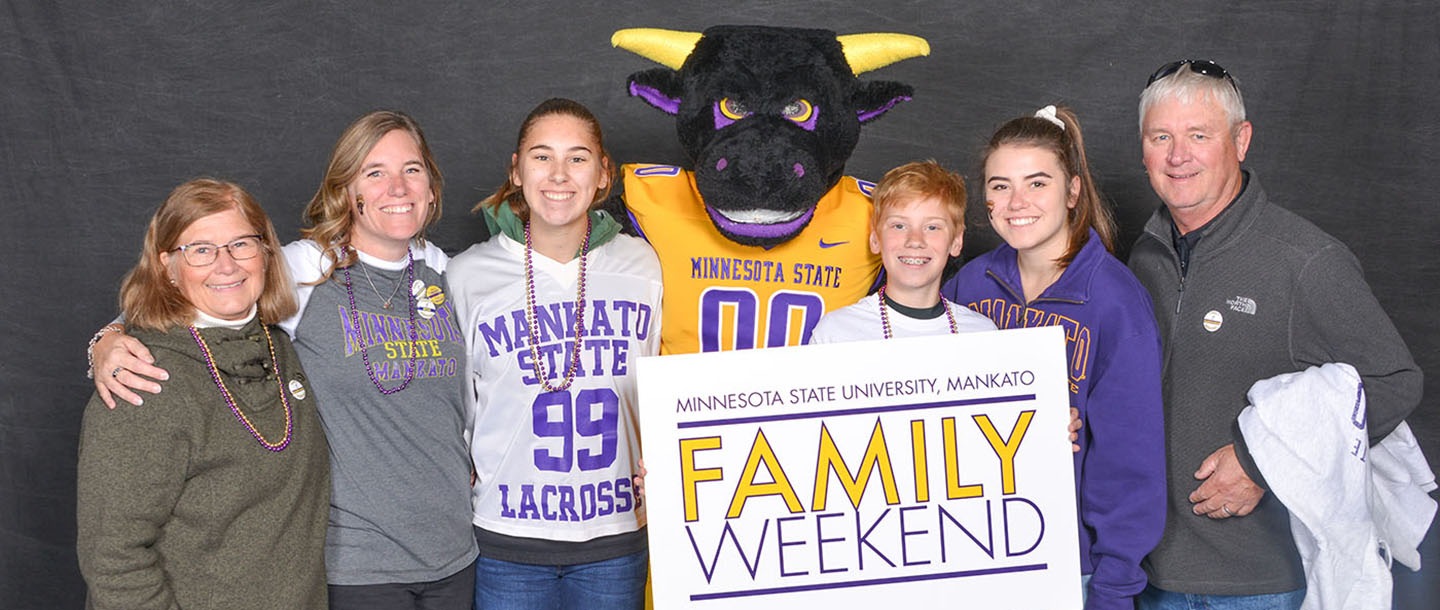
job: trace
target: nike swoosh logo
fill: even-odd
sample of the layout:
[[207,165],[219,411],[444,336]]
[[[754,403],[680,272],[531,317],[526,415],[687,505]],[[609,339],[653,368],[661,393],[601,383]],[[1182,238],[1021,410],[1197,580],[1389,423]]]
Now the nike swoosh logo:
[[819,241],[819,248],[826,249],[850,243],[849,241],[844,241],[831,243],[827,243],[822,237]]

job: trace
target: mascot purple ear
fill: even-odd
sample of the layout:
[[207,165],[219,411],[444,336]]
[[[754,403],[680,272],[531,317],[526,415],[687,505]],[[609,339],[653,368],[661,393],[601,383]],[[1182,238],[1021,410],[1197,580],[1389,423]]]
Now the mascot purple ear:
[[675,71],[662,68],[658,68],[637,73],[630,76],[629,89],[630,95],[641,99],[653,106],[671,115],[677,115],[680,107],[682,86]]
[[872,82],[859,83],[851,99],[852,106],[856,109],[857,117],[860,123],[867,123],[879,117],[899,103],[911,100],[911,88],[903,84],[890,81],[870,81]]
[[[856,75],[906,59],[930,54],[928,43],[921,38],[905,35],[878,33],[843,35],[837,38],[853,71]],[[851,106],[856,109],[858,121],[863,124],[879,117],[899,103],[911,100],[912,88],[901,83],[889,81],[858,82],[851,98]]]
[[655,107],[671,115],[677,115],[681,104],[684,84],[677,74],[701,37],[699,33],[646,28],[633,28],[616,32],[612,37],[612,45],[635,52],[668,67],[670,69],[653,69],[634,74],[630,77],[629,94],[640,98]]

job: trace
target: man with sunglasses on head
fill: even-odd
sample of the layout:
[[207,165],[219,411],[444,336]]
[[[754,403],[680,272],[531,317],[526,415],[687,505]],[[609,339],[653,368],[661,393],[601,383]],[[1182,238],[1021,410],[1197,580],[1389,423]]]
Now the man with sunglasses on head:
[[1332,362],[1349,363],[1360,373],[1368,402],[1368,433],[1372,443],[1390,433],[1419,403],[1422,376],[1401,338],[1364,281],[1358,261],[1342,243],[1299,216],[1270,202],[1254,171],[1241,169],[1253,134],[1236,81],[1214,61],[1184,60],[1165,65],[1152,75],[1139,103],[1143,162],[1153,189],[1165,204],[1151,216],[1128,262],[1152,296],[1164,346],[1163,388],[1166,426],[1168,506],[1164,539],[1143,563],[1151,584],[1136,601],[1140,609],[1202,608],[1299,608],[1306,594],[1305,573],[1291,533],[1288,511],[1267,488],[1236,422],[1254,382]]

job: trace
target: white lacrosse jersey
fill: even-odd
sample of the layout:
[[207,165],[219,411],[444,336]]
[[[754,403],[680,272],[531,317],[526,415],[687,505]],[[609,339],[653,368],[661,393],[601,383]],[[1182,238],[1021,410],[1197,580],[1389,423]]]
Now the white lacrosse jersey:
[[563,264],[538,253],[532,253],[536,314],[534,330],[527,321],[524,245],[501,234],[452,258],[447,274],[469,355],[472,434],[471,453],[478,478],[473,490],[473,524],[486,530],[512,536],[576,542],[634,531],[646,522],[632,483],[640,450],[634,365],[639,357],[658,354],[662,290],[660,265],[652,249],[640,239],[620,234],[592,251],[587,258],[580,356],[572,384],[564,391],[546,392],[537,380],[537,359],[553,387],[562,385],[574,349],[579,257]]

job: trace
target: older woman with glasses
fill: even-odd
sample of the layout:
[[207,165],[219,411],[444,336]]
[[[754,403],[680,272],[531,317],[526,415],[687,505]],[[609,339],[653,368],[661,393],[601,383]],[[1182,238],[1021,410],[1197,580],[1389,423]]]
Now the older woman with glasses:
[[294,314],[297,305],[271,223],[248,193],[233,183],[200,178],[178,186],[151,219],[139,262],[124,280],[120,296],[128,330],[171,375],[147,408],[112,410],[96,394],[85,407],[78,468],[77,551],[92,608],[318,608],[327,604],[323,559],[329,495],[328,450],[305,375],[287,335],[269,326]]

